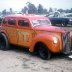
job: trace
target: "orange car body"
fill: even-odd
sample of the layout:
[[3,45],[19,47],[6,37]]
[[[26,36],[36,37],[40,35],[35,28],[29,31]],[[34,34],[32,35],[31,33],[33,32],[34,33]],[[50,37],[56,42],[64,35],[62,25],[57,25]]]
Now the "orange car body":
[[[67,53],[69,52],[67,48],[70,48],[70,41],[69,32],[65,31],[65,30],[58,27],[53,26],[49,25],[51,24],[48,18],[46,17],[41,16],[37,15],[13,15],[9,16],[6,16],[3,20],[1,25],[0,32],[1,32],[5,33],[7,37],[10,44],[12,44],[25,47],[26,47],[27,49],[28,47],[30,52],[34,52],[34,49],[37,43],[41,42],[46,45],[49,50],[54,53],[58,53],[63,52]],[[39,24],[40,20],[42,21],[44,20],[45,22],[48,21],[46,22],[50,24]],[[25,21],[26,25],[22,25],[23,21]],[[14,20],[12,25],[11,21]],[[68,47],[67,45],[68,43]]]

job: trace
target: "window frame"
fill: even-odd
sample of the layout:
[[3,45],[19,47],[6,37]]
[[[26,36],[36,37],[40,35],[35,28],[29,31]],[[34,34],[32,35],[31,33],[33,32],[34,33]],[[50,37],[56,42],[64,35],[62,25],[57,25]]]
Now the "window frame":
[[[2,24],[4,25],[7,25],[7,21],[8,22],[6,18],[2,20]],[[4,22],[5,20],[5,24]]]

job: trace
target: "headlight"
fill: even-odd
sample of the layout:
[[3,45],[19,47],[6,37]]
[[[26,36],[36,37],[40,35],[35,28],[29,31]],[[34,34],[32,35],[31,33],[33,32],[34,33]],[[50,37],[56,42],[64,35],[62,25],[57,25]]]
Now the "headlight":
[[57,37],[53,37],[53,42],[54,44],[58,43],[58,38]]

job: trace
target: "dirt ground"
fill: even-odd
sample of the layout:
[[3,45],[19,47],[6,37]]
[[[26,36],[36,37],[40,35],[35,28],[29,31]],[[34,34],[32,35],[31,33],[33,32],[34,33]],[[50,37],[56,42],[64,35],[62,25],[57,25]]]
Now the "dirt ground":
[[72,60],[68,59],[69,58],[64,58],[64,56],[60,55],[55,55],[49,60],[43,60],[36,56],[31,55],[28,51],[25,50],[25,52],[22,48],[22,50],[18,49],[10,49],[12,50],[4,51],[0,50],[0,72],[72,72]]
[[[22,50],[12,47],[11,50],[5,51],[0,50],[0,72],[72,72],[72,60],[64,57],[63,55],[55,55],[49,60],[43,60],[36,56],[31,55],[27,50],[22,49]],[[72,30],[72,28],[69,27],[69,28],[64,27],[67,28],[65,29]]]

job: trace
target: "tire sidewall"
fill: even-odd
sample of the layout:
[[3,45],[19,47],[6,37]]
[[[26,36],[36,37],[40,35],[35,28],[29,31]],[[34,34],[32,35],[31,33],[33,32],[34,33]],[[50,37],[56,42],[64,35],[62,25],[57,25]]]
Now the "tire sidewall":
[[5,34],[4,33],[0,33],[0,38],[4,39],[2,40],[4,43],[3,49],[2,47],[1,50],[8,50],[9,49],[9,45],[8,40]]
[[[51,54],[47,47],[45,45],[41,45],[43,46],[40,46],[38,51],[39,57],[45,60],[47,60],[51,58]],[[44,53],[43,55],[41,51],[41,50],[44,50],[43,54]],[[44,55],[45,53],[45,57]]]

